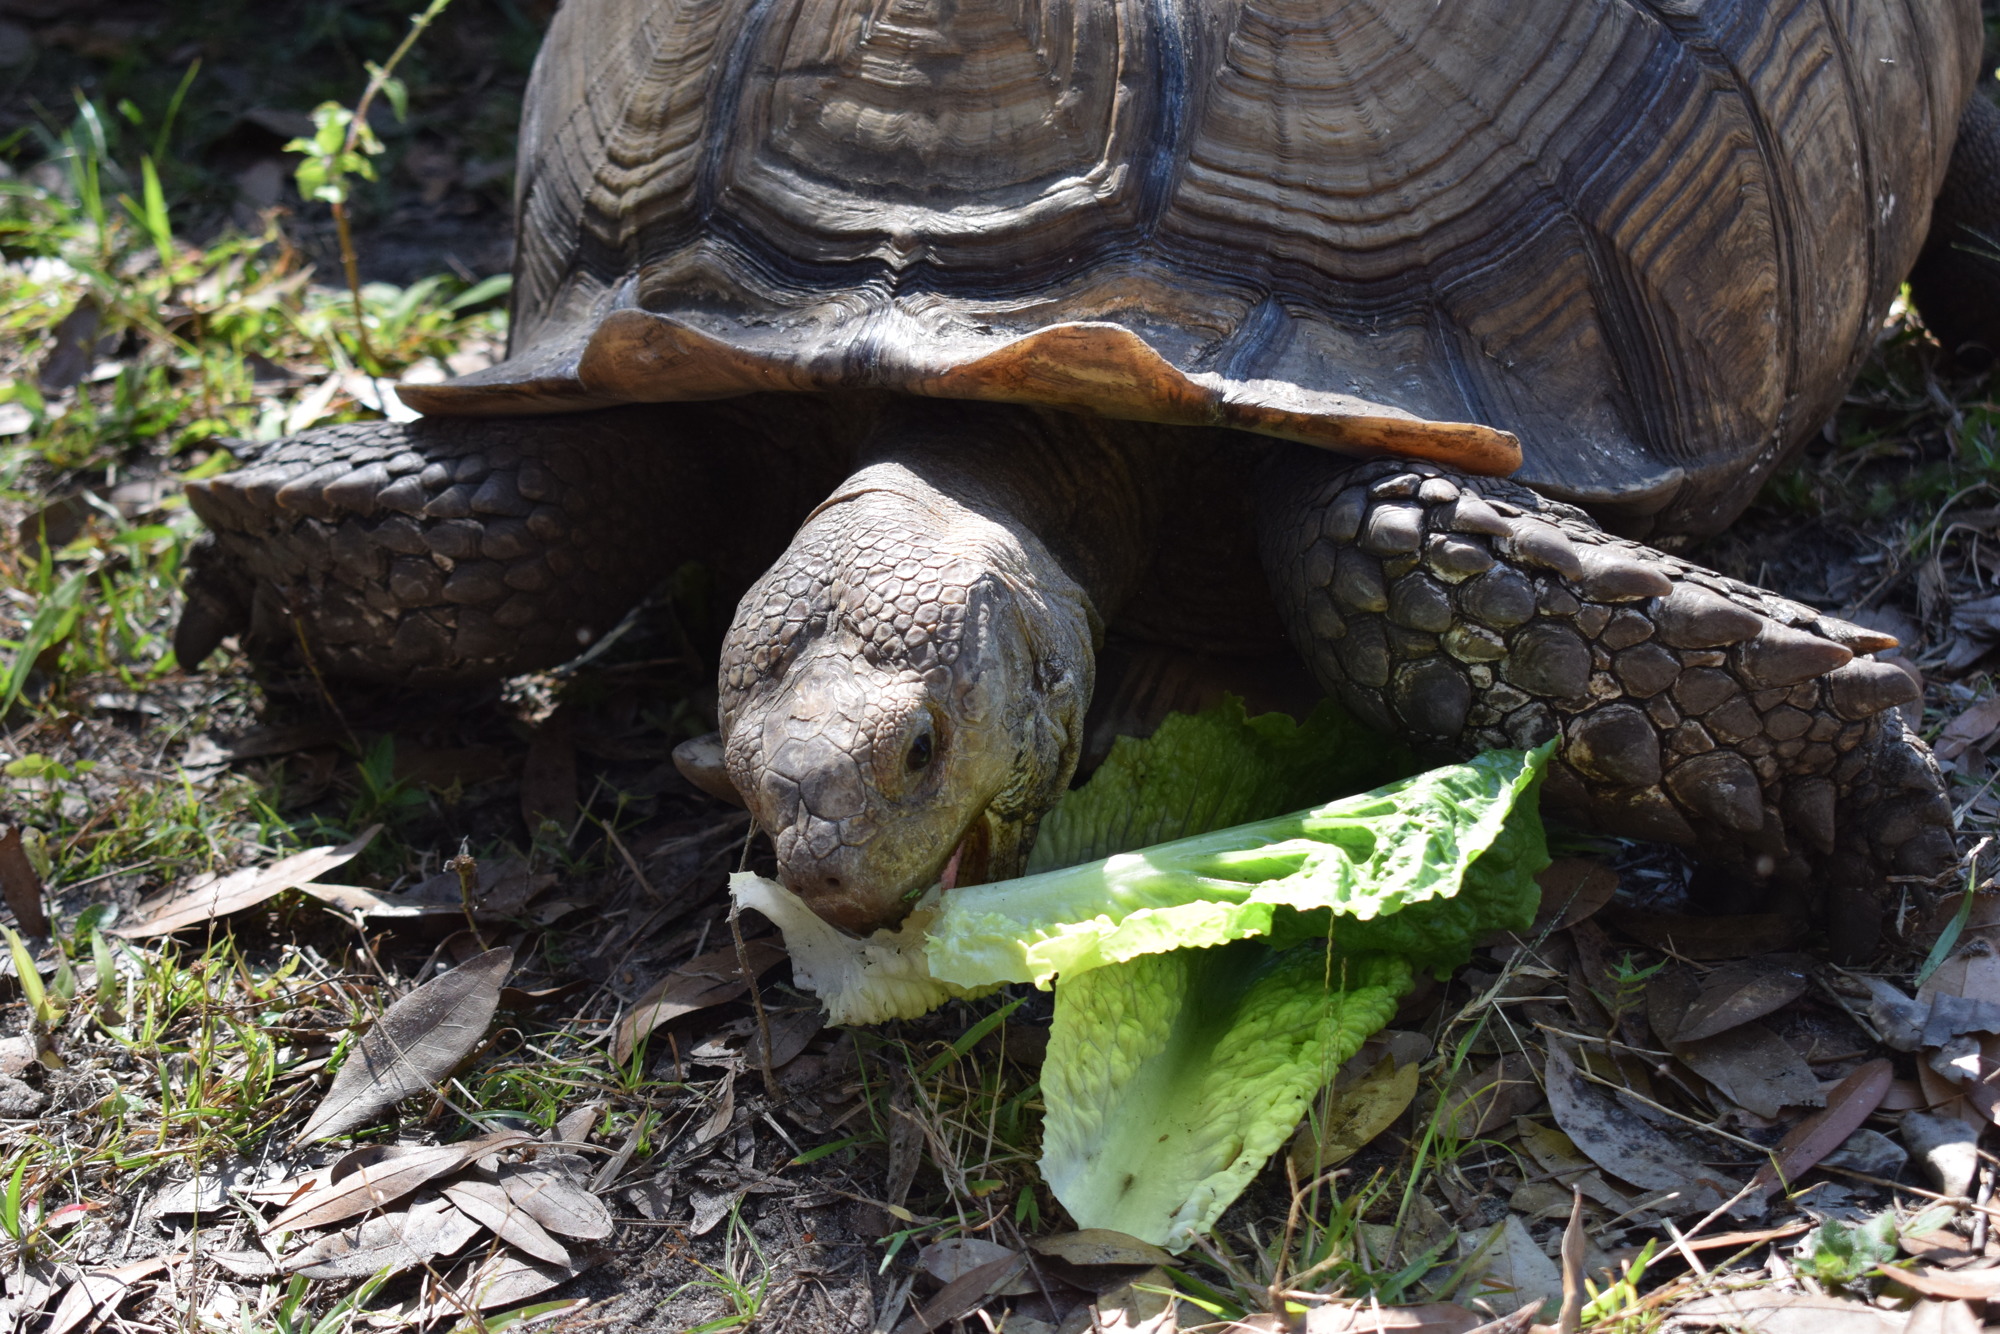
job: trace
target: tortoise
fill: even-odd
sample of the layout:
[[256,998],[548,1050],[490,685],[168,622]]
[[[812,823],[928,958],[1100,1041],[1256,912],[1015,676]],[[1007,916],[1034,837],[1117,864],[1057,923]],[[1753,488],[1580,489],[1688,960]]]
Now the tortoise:
[[915,889],[1013,875],[1085,751],[1090,701],[1145,695],[1098,668],[1170,646],[1249,682],[1287,653],[1363,721],[1441,754],[1560,740],[1546,796],[1591,828],[1695,848],[1742,898],[1822,911],[1865,944],[1891,878],[1939,876],[1956,858],[1940,772],[1897,708],[1919,693],[1881,635],[1704,569],[1663,549],[1724,528],[1839,403],[1912,267],[1941,338],[1969,359],[2000,344],[2000,273],[1967,235],[2000,236],[2000,117],[1974,91],[1982,30],[1977,0],[1205,0],[570,0],[555,16],[526,95],[519,152],[512,327],[505,361],[454,380],[399,388],[421,420],[340,424],[267,445],[188,495],[211,532],[193,562],[176,652],[192,666],[232,632],[260,654],[306,653],[322,676],[435,687],[492,679],[574,656],[683,561],[701,560],[741,603],[719,651],[719,751],[704,783],[738,795],[773,839],[781,878],[831,922],[858,931],[894,920]]

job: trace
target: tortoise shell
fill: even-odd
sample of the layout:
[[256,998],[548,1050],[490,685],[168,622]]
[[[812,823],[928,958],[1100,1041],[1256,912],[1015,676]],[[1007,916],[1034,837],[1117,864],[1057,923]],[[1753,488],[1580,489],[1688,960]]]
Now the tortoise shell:
[[1735,515],[1770,468],[1833,412],[1917,253],[1981,48],[1978,0],[570,0],[556,16],[529,87],[519,149],[514,321],[508,360],[447,384],[404,387],[406,402],[434,415],[549,412],[779,390],[868,389],[1034,403],[1145,421],[1224,425],[1351,451],[1390,450],[1503,473],[1524,453],[1520,479],[1632,530],[1711,530]]

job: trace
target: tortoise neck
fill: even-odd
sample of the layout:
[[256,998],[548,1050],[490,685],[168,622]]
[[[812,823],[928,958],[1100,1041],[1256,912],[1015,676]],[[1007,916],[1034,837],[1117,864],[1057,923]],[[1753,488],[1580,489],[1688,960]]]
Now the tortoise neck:
[[914,505],[908,520],[921,525],[927,516],[955,530],[967,512],[1012,535],[1028,551],[1039,547],[1083,590],[1100,625],[1131,596],[1150,560],[1167,500],[1186,465],[1186,451],[1159,437],[1172,435],[1155,426],[1098,421],[999,405],[914,401],[887,410],[860,453],[860,467],[820,508],[881,495],[863,503]]

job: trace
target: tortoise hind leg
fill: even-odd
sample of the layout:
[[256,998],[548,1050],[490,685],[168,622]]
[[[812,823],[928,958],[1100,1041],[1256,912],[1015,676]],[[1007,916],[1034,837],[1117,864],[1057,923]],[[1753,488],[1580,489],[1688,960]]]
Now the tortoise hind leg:
[[241,633],[253,655],[284,658],[307,648],[314,668],[330,678],[425,685],[466,684],[551,665],[573,656],[684,560],[718,564],[719,581],[741,587],[782,547],[791,523],[839,477],[839,460],[815,467],[804,449],[795,460],[745,411],[675,404],[567,416],[354,423],[315,431],[271,444],[238,471],[190,487],[190,503],[212,532],[191,563],[186,613],[176,636],[177,657],[192,667],[227,633]]
[[1928,329],[1965,369],[1976,372],[1989,369],[2000,354],[2000,108],[1976,92],[1964,113],[1946,178],[1935,205],[1929,238],[1910,277],[1911,293]]
[[1820,898],[1842,952],[1865,953],[1878,923],[1879,890],[1890,876],[1933,877],[1951,868],[1956,856],[1939,770],[1893,707],[1916,697],[1914,682],[1895,666],[1854,655],[1889,645],[1884,638],[1599,530],[1586,515],[1510,483],[1466,477],[1433,466],[1346,460],[1302,447],[1276,451],[1260,479],[1265,566],[1293,636],[1320,680],[1364,720],[1458,753],[1562,739],[1545,791],[1557,808],[1608,832],[1689,846],[1750,878]]

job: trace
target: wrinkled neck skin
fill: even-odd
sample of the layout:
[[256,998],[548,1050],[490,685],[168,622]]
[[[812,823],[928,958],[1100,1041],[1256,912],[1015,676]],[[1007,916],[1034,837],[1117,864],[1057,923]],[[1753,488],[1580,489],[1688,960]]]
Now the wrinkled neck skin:
[[886,412],[855,473],[810,516],[783,557],[743,599],[722,651],[720,714],[728,774],[761,827],[773,837],[781,879],[831,923],[859,932],[894,923],[929,885],[977,883],[1020,873],[1040,819],[1066,787],[1078,761],[1104,618],[1129,594],[1142,569],[1179,455],[1138,429],[996,406],[910,403]]

